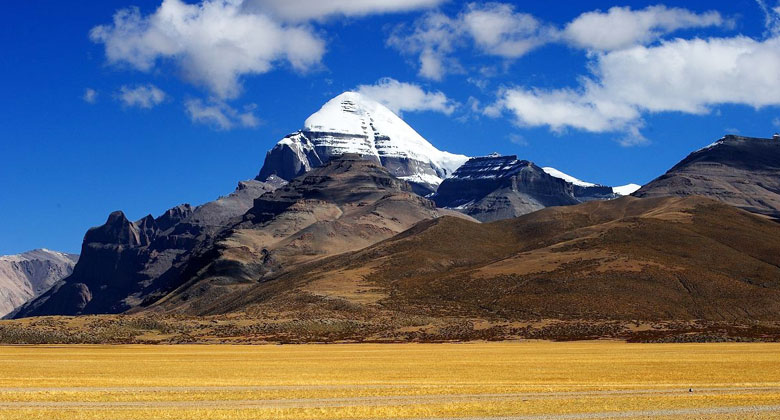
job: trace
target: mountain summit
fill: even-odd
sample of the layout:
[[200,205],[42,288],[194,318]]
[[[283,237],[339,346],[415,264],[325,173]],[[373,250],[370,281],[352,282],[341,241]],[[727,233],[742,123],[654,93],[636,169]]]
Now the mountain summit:
[[711,198],[751,212],[780,219],[780,136],[769,138],[757,138],[732,135],[727,135],[717,141],[692,153],[664,174],[638,190],[632,195],[642,198],[669,196],[686,196],[697,195]]
[[380,163],[393,175],[410,183],[415,191],[423,195],[434,192],[443,179],[451,174],[466,161],[468,157],[438,150],[399,117],[382,104],[356,92],[345,92],[328,101],[321,109],[306,119],[302,129],[283,138],[268,153],[257,180],[264,181],[271,175],[290,180],[345,153],[353,153]]

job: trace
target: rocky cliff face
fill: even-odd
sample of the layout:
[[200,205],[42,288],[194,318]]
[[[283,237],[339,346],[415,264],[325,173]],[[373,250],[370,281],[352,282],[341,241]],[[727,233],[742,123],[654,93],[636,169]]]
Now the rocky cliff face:
[[780,219],[780,139],[756,138],[728,135],[714,143],[692,153],[664,174],[643,187],[632,195],[639,197],[686,196],[696,195],[708,197],[748,211]]
[[526,160],[518,160],[515,155],[505,156],[495,155],[472,158],[456,171],[451,178],[446,179],[432,198],[441,207],[457,209],[481,221],[491,221],[515,217],[551,206],[571,205],[586,201],[601,199],[611,199],[616,197],[611,188],[593,184],[577,185],[558,176],[549,175],[545,170]]
[[321,109],[306,120],[303,129],[284,138],[267,154],[264,165],[256,179],[263,181],[273,174],[288,181],[345,153],[355,153],[366,159],[373,160],[386,168],[392,175],[409,182],[417,193],[425,195],[435,191],[439,184],[467,160],[467,156],[452,154],[438,150],[386,107],[356,92],[345,92],[326,103]]
[[0,257],[0,318],[11,312],[17,307],[49,290],[54,284],[71,274],[72,270],[78,259],[78,255],[62,253],[45,249],[39,249],[19,254]]
[[121,211],[111,213],[104,225],[90,229],[85,235],[80,259],[72,274],[39,297],[20,307],[13,316],[19,317],[60,314],[65,315],[107,313],[120,313],[139,305],[149,296],[159,292],[178,276],[180,268],[194,248],[221,229],[230,219],[242,216],[252,205],[255,198],[286,183],[275,177],[269,177],[268,182],[250,181],[240,182],[237,189],[230,195],[194,208],[188,204],[175,207],[156,218],[149,215],[135,222],[130,222]]

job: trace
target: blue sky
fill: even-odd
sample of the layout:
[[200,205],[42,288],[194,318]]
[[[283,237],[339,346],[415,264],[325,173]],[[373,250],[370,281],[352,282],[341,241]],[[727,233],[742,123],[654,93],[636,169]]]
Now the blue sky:
[[34,1],[10,2],[0,18],[2,100],[0,104],[0,255],[42,247],[78,253],[85,230],[103,223],[110,212],[121,208],[132,220],[184,203],[199,204],[231,192],[239,180],[255,177],[267,150],[333,96],[353,88],[373,92],[438,148],[472,156],[498,151],[554,167],[582,179],[612,185],[649,182],[693,150],[730,133],[769,137],[780,126],[780,32],[778,3],[750,0],[695,2],[598,1],[469,3],[439,0],[289,0],[123,1],[113,0],[73,6],[64,2]]

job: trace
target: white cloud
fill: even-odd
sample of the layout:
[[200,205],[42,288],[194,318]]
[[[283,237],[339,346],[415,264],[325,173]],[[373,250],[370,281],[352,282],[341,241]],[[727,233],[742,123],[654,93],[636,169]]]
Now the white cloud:
[[489,54],[507,58],[516,58],[543,44],[552,40],[556,37],[556,30],[547,25],[543,24],[530,14],[514,13],[514,6],[508,4],[490,3],[479,5],[472,3],[467,8],[460,18],[464,30],[481,50]]
[[453,19],[439,12],[428,13],[411,24],[397,26],[388,40],[388,45],[407,55],[418,56],[421,76],[433,80],[441,80],[444,75],[463,72],[461,64],[451,55],[456,49],[471,45],[482,53],[509,59],[521,57],[533,49],[555,39],[557,31],[549,25],[545,25],[529,14],[515,12],[513,4],[491,3],[482,4],[472,3]]
[[241,93],[240,78],[245,75],[266,73],[284,61],[301,72],[318,66],[325,51],[324,42],[307,26],[281,24],[262,14],[249,12],[242,8],[242,0],[204,0],[198,4],[187,4],[180,0],[164,0],[159,8],[149,16],[142,16],[137,8],[122,9],[115,14],[112,24],[98,26],[89,31],[92,42],[104,44],[107,58],[110,63],[124,63],[143,71],[150,71],[161,60],[169,60],[177,64],[188,80],[207,87],[218,99],[234,98]]
[[529,145],[529,143],[522,135],[515,133],[510,133],[507,138],[512,143],[519,146],[523,146],[524,147]]
[[150,109],[158,105],[164,101],[166,97],[165,92],[150,83],[145,85],[139,85],[134,87],[122,86],[117,95],[118,99],[126,106],[131,107],[137,107],[145,109]]
[[457,49],[472,48],[479,53],[511,60],[524,56],[535,49],[549,43],[564,43],[579,48],[600,51],[608,51],[650,44],[669,34],[682,29],[718,26],[730,26],[732,22],[724,18],[716,11],[697,13],[681,8],[668,8],[664,6],[652,6],[639,10],[633,10],[628,7],[613,7],[606,12],[598,11],[584,13],[561,29],[541,21],[529,14],[517,12],[513,4],[490,2],[486,3],[469,3],[456,17],[449,17],[440,12],[429,13],[412,23],[397,26],[388,39],[388,45],[395,48],[404,54],[419,58],[419,76],[440,81],[446,74],[464,72],[460,63],[454,56]]
[[82,97],[83,100],[88,103],[93,104],[97,102],[98,95],[97,91],[91,88],[86,88]]
[[520,126],[547,126],[556,131],[572,128],[593,132],[627,132],[626,144],[644,141],[639,130],[643,124],[642,117],[645,113],[678,112],[693,114],[706,114],[715,106],[723,104],[745,105],[757,108],[780,105],[780,78],[776,69],[780,68],[780,37],[760,41],[741,36],[733,38],[678,39],[650,47],[641,46],[605,53],[594,54],[589,67],[593,73],[583,79],[577,90],[546,90],[517,87],[506,89],[500,93],[498,102],[486,110],[486,114],[496,116],[502,109],[511,112]]
[[456,49],[457,44],[462,42],[460,32],[459,23],[443,14],[437,13],[428,13],[414,22],[411,26],[405,25],[397,26],[387,41],[389,45],[408,55],[419,55],[420,76],[434,80],[441,80],[445,74],[459,71],[461,67],[457,60],[448,56]]
[[772,123],[776,128],[780,128],[780,117],[777,117],[773,119]]
[[632,10],[628,7],[612,7],[607,12],[597,11],[584,13],[568,24],[563,31],[563,36],[569,43],[582,48],[607,51],[630,47],[635,45],[651,43],[659,39],[664,35],[686,28],[699,28],[724,25],[728,23],[718,12],[712,11],[699,14],[680,8],[668,8],[660,4],[659,6],[650,6],[641,10]]
[[448,115],[452,114],[457,107],[457,103],[451,100],[442,91],[428,92],[424,91],[419,85],[401,82],[391,78],[383,78],[373,85],[362,85],[358,86],[357,91],[383,104],[393,111],[399,114],[405,111],[433,111],[443,113]]
[[[528,90],[521,88],[505,89],[500,95],[500,107],[510,110],[515,114],[519,125],[528,126],[549,126],[553,131],[560,132],[569,127],[595,132],[611,131],[625,127],[628,123],[637,119],[639,115],[635,109],[629,106],[622,106],[606,101],[595,100],[584,94],[571,90],[565,89],[545,91],[536,89]],[[487,115],[496,116],[496,109],[489,110]]]
[[288,20],[299,21],[314,19],[320,19],[335,15],[350,16],[363,16],[378,13],[404,12],[414,10],[433,7],[447,0],[247,0],[246,5],[247,10],[260,11]]
[[765,18],[765,27],[768,33],[775,35],[780,34],[780,1],[776,7],[772,8],[767,5],[765,0],[756,0],[756,2],[761,9],[764,14]]
[[241,111],[235,109],[224,102],[219,100],[212,100],[207,103],[199,99],[192,99],[185,102],[185,109],[193,122],[210,125],[215,128],[222,130],[228,130],[237,127],[252,128],[256,127],[260,124],[260,120],[254,114],[255,105],[251,104],[247,106]]

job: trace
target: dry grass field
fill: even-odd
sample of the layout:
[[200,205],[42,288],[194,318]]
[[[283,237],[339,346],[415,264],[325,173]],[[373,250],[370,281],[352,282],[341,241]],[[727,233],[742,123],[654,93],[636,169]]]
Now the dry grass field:
[[601,341],[597,342],[518,342],[451,344],[239,345],[121,346],[0,346],[0,419],[80,419],[351,419],[370,418],[565,419],[654,418],[717,419],[780,418],[780,344],[631,344],[620,342]]

